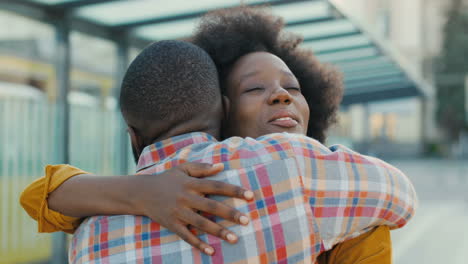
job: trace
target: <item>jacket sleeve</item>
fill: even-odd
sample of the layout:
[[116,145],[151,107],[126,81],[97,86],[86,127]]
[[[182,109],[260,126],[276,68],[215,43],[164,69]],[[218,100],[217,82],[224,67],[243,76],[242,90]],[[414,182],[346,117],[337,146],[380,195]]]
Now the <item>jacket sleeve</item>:
[[24,189],[20,197],[20,204],[31,217],[38,222],[38,232],[44,233],[49,232],[63,231],[72,234],[79,225],[82,220],[79,218],[66,216],[50,209],[49,209],[47,201],[49,194],[59,187],[63,183],[71,177],[81,174],[86,174],[88,173],[72,166],[64,164],[59,165],[48,165],[45,169],[45,176],[38,179],[33,182]]
[[330,263],[337,264],[392,264],[392,248],[389,226],[380,226],[355,238],[343,242],[337,245],[332,249],[321,254],[318,259],[318,264],[326,264]]

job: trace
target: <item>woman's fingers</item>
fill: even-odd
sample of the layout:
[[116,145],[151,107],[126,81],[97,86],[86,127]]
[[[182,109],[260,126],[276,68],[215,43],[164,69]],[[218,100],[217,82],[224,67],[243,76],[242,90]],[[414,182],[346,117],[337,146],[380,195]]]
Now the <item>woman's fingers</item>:
[[190,210],[183,210],[180,212],[181,220],[205,232],[225,240],[230,243],[236,243],[238,238],[235,234],[220,225],[215,223],[200,215]]
[[[172,177],[168,179],[179,179],[178,186],[182,187],[175,191],[168,191],[168,197],[175,197],[176,203],[171,208],[178,208],[173,216],[177,223],[169,223],[168,228],[174,232],[185,241],[208,255],[212,255],[215,251],[212,247],[203,242],[196,236],[189,231],[185,225],[190,225],[204,232],[220,238],[230,243],[236,243],[238,239],[236,235],[232,232],[218,224],[211,221],[195,212],[194,209],[212,214],[233,222],[245,225],[249,222],[248,217],[237,210],[219,202],[202,197],[208,194],[212,194],[249,200],[253,199],[253,192],[241,187],[219,181],[200,179],[205,177],[215,175],[224,169],[224,164],[217,164],[213,165],[204,163],[185,163],[176,167],[173,171],[177,177]],[[187,178],[191,176],[195,178]]]
[[234,185],[226,183],[220,181],[201,179],[191,183],[193,190],[200,192],[198,193],[207,194],[219,195],[223,196],[234,197],[247,200],[250,200],[254,198],[253,192],[244,188]]
[[196,236],[188,229],[186,225],[179,223],[175,223],[171,229],[174,233],[175,233],[186,242],[192,246],[198,249],[202,252],[210,256],[214,254],[214,249],[210,246],[201,240]]
[[[208,180],[203,180],[196,181],[191,181],[188,187],[197,191],[204,194],[215,194],[224,196],[233,197],[249,200],[253,199],[253,192],[241,187],[234,185],[218,181]],[[181,171],[189,176],[200,178],[211,176],[221,172],[224,168],[224,164],[220,163],[212,165],[205,163],[193,163],[185,163],[178,166]]]
[[200,163],[187,162],[180,165],[177,167],[180,169],[184,172],[190,176],[198,178],[206,177],[215,175],[223,171],[224,167],[224,164],[220,163],[216,164]]
[[[220,202],[199,196],[193,195],[190,199],[190,204],[189,206],[195,209],[218,216],[224,219],[228,220],[232,222],[241,224],[246,226],[249,222],[249,218],[246,215],[235,209]],[[207,232],[206,230],[203,231]]]

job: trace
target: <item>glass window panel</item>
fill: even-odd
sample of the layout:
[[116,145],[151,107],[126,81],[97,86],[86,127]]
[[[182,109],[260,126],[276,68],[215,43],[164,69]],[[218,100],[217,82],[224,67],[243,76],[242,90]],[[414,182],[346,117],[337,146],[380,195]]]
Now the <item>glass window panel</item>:
[[393,77],[395,78],[378,79],[372,80],[368,80],[361,83],[345,83],[345,87],[347,91],[348,90],[359,89],[359,92],[368,91],[366,90],[373,91],[377,91],[381,90],[392,89],[410,84],[410,83],[407,78],[403,77]]
[[[162,39],[175,39],[188,36],[192,34],[198,21],[198,18],[194,19],[188,19],[177,21],[139,27],[134,31],[137,35],[144,38],[153,40]],[[329,15],[328,4],[325,2],[319,1],[317,2],[311,2],[290,4],[272,8],[274,13],[283,17],[290,22],[303,20],[318,17],[325,17]]]
[[55,81],[53,65],[54,59],[54,50],[55,42],[54,29],[48,25],[5,11],[0,11],[0,41],[0,81],[23,84],[30,86],[42,92],[50,98],[54,97],[55,91]]
[[258,1],[225,0],[221,1],[217,0],[206,0],[192,1],[188,4],[187,0],[174,0],[168,1],[163,4],[157,1],[151,0],[141,0],[137,1],[121,1],[109,3],[98,4],[81,8],[77,12],[77,16],[84,18],[106,25],[116,25],[160,17],[167,17],[187,13],[237,5],[244,3],[248,4],[253,3],[268,3],[269,1]]
[[53,108],[47,99],[52,97],[55,92],[54,49],[54,30],[50,25],[26,18],[7,11],[0,10],[0,139],[0,263],[25,263],[46,262],[51,257],[51,234],[37,234],[37,223],[28,216],[21,207],[18,201],[22,190],[32,181],[43,175],[45,165],[56,163],[55,152],[59,140],[54,135],[54,120],[51,112]]
[[317,55],[317,58],[322,61],[328,61],[328,62],[344,60],[352,59],[356,59],[361,57],[365,57],[377,55],[379,54],[379,51],[375,48],[361,48],[363,49],[358,49],[347,51],[338,52],[330,54],[321,55]]
[[183,20],[152,25],[144,26],[139,27],[134,31],[136,35],[143,38],[152,40],[171,39],[176,39],[184,37],[189,36],[193,33],[196,25],[199,19],[187,19]]
[[403,73],[401,71],[397,69],[393,69],[393,70],[378,71],[368,72],[361,72],[360,74],[346,75],[345,73],[345,82],[354,81],[366,80],[370,78],[383,78],[381,79],[388,78],[398,76],[399,76]]
[[303,47],[311,48],[314,52],[318,52],[337,49],[356,46],[363,45],[368,45],[372,44],[372,41],[363,35],[356,35],[358,36],[353,36],[323,40],[303,43]]
[[116,47],[112,42],[85,34],[73,31],[70,35],[71,47],[71,58],[72,66],[78,68],[85,69],[88,71],[111,76],[115,71],[115,66],[117,65],[116,52]]
[[[379,102],[371,102],[369,105],[370,118],[374,120],[371,120],[371,126],[375,126],[372,136],[379,138],[385,137],[389,140],[393,140],[406,145],[410,142],[419,142],[420,138],[421,121],[420,120],[420,105],[419,98],[408,98],[392,100],[388,100]],[[380,116],[383,122],[378,126],[380,124],[372,124],[372,122]]]
[[339,69],[343,72],[345,76],[353,76],[359,74],[366,73],[371,74],[383,72],[397,71],[401,71],[399,68],[394,65],[390,64],[374,64],[376,65],[372,65],[363,67],[358,67],[351,69],[341,70],[343,69],[339,67]]
[[350,21],[343,19],[339,19],[341,20],[336,20],[327,22],[313,23],[287,27],[287,30],[301,35],[305,38],[317,37],[331,35],[339,34],[357,31],[357,29]]
[[339,63],[337,65],[340,69],[345,71],[348,70],[352,70],[357,68],[372,67],[376,65],[383,65],[381,64],[393,65],[393,64],[389,58],[385,56],[379,56],[381,57],[372,58],[368,58],[356,61]]
[[305,2],[295,3],[273,7],[273,13],[280,16],[284,18],[286,22],[294,22],[301,21],[314,18],[322,18],[329,17],[330,13],[329,4],[325,1],[309,1]]
[[[71,43],[71,90],[68,97],[70,105],[70,155],[71,163],[86,170],[101,174],[114,174],[121,173],[119,160],[120,154],[124,149],[118,132],[124,130],[120,122],[121,118],[120,111],[116,111],[117,106],[116,89],[120,84],[120,80],[116,82],[118,61],[117,52],[117,46],[111,41],[76,32],[72,32],[70,39]],[[137,52],[132,51],[132,55]]]
[[30,0],[31,2],[35,2],[43,4],[51,5],[65,3],[70,2],[83,1],[81,0]]

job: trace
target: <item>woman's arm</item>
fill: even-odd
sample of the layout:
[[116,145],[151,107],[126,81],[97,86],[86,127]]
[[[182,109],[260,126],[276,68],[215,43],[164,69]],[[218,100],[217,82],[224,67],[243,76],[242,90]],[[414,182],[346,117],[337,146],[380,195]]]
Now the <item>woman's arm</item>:
[[[219,237],[233,243],[237,241],[237,237],[225,228],[199,215],[195,211],[203,211],[226,219],[239,224],[248,224],[248,217],[238,211],[221,203],[205,198],[206,194],[213,194],[239,198],[248,200],[253,198],[253,193],[243,188],[225,183],[203,179],[205,177],[217,174],[223,170],[223,164],[215,165],[192,163],[186,163],[158,175],[114,176],[96,176],[88,174],[79,174],[80,170],[67,165],[49,166],[46,172],[46,176],[36,181],[25,189],[21,197],[21,202],[26,211],[40,223],[45,222],[50,228],[57,224],[55,228],[41,229],[46,232],[62,230],[65,221],[76,221],[82,217],[97,215],[130,214],[147,216],[180,236],[186,241],[197,248],[204,250],[209,247],[195,236],[187,229],[187,225],[191,225],[201,230]],[[42,192],[41,199],[31,203],[31,196],[36,196]],[[54,215],[53,219],[46,219],[49,215]],[[78,226],[68,223],[75,228]],[[57,215],[64,217],[57,219]]]
[[88,173],[72,166],[63,164],[61,165],[48,165],[45,169],[45,176],[38,178],[26,187],[23,191],[20,197],[20,203],[24,209],[32,218],[38,222],[38,232],[48,232],[63,231],[72,234],[81,222],[80,218],[67,216],[48,208],[47,197],[52,192],[65,181],[71,177],[81,174],[85,174]]
[[47,202],[50,209],[61,213],[68,216],[80,218],[96,215],[110,215],[123,214],[142,215],[139,207],[135,206],[137,197],[133,191],[139,181],[134,181],[136,176],[97,176],[89,174],[81,174],[70,178],[62,183],[55,190],[51,192],[47,198]]

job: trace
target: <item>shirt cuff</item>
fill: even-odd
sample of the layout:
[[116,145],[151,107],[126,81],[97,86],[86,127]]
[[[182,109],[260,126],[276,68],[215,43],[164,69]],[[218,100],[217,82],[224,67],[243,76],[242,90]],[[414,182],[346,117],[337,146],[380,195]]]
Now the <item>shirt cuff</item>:
[[56,189],[67,180],[72,177],[81,174],[88,174],[86,172],[69,165],[48,165],[45,169],[45,181],[42,194],[40,200],[41,202],[38,214],[38,232],[48,232],[63,231],[72,234],[81,222],[81,218],[66,216],[49,208],[47,199],[49,194]]

